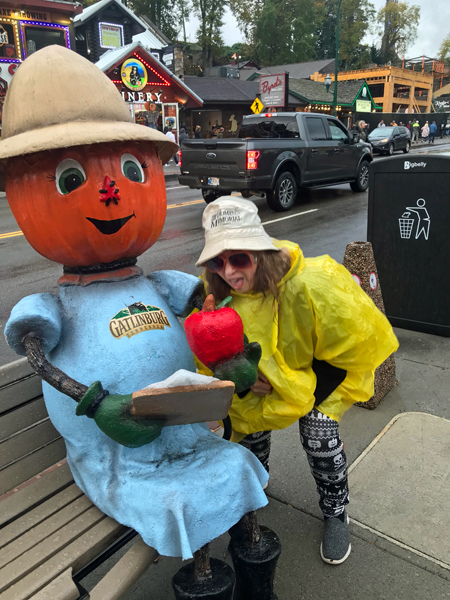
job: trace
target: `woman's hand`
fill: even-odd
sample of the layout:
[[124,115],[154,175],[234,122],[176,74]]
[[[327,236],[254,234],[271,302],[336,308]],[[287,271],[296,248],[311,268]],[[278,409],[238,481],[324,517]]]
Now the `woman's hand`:
[[254,395],[259,396],[265,396],[270,393],[273,389],[269,381],[262,373],[258,371],[258,378],[254,385],[250,388]]

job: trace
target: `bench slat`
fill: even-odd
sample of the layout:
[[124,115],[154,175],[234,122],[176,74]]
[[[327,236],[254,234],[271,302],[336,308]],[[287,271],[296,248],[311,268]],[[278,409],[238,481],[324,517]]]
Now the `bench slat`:
[[47,585],[60,574],[71,567],[75,573],[86,565],[126,531],[126,527],[120,525],[111,518],[107,517],[100,522],[70,544],[64,548],[63,552],[59,553],[30,573],[22,578],[0,595],[1,600],[27,600]]
[[68,569],[56,578],[49,584],[32,597],[32,600],[77,600],[80,594],[75,584],[72,579],[72,569]]
[[67,463],[61,466],[55,467],[52,471],[43,474],[41,478],[24,487],[1,501],[0,506],[0,527],[6,523],[16,519],[29,510],[39,505],[65,488],[73,482],[73,477]]
[[91,508],[41,542],[22,554],[10,563],[0,569],[0,592],[22,579],[52,557],[56,555],[64,556],[64,549],[84,533],[86,532],[106,517],[97,507],[93,506]]
[[5,412],[21,405],[42,395],[42,388],[41,379],[34,375],[28,377],[5,387],[0,388],[0,415]]
[[[93,505],[87,496],[84,495],[79,498],[70,504],[51,516],[41,523],[10,543],[0,550],[0,564],[4,567],[39,544],[42,548],[45,540],[67,526],[89,510]],[[40,554],[43,561],[45,558],[41,550]],[[50,550],[47,545],[45,549]]]
[[61,437],[49,419],[48,419],[27,429],[0,443],[0,470],[8,465],[13,463],[30,453],[34,452],[40,448]]
[[[68,487],[35,508],[30,510],[14,521],[0,530],[0,548],[2,548],[17,538],[24,535],[26,532],[35,527],[74,501],[81,496],[83,496],[83,492],[74,483]],[[0,502],[0,510],[2,505]]]
[[34,374],[34,372],[26,357],[24,357],[12,362],[2,366],[0,370],[0,388],[15,382],[18,380],[28,376]]
[[19,407],[4,415],[0,419],[0,441],[1,441],[30,426],[48,417],[43,396],[24,405]]
[[65,457],[66,451],[64,442],[61,438],[54,441],[33,453],[26,456],[1,470],[0,475],[0,495],[12,489],[21,483],[36,475]]

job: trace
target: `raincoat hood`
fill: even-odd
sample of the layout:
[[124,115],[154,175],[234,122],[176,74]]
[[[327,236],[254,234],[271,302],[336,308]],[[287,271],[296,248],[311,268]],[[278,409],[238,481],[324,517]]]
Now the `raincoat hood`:
[[398,348],[398,342],[387,319],[376,307],[369,297],[353,279],[347,269],[326,255],[306,259],[297,244],[285,241],[274,242],[291,255],[291,268],[279,283],[280,296],[278,302],[271,293],[241,294],[231,290],[232,301],[229,305],[237,311],[244,323],[244,331],[250,342],[259,342],[263,353],[258,369],[269,379],[273,391],[264,397],[255,396],[250,390],[243,398],[234,396],[230,414],[234,434],[232,439],[238,441],[245,435],[261,431],[285,428],[311,411],[315,403],[316,376],[312,368],[313,357],[346,371],[346,379],[317,407],[321,412],[338,421],[346,410],[356,402],[366,402],[374,395],[374,370]]

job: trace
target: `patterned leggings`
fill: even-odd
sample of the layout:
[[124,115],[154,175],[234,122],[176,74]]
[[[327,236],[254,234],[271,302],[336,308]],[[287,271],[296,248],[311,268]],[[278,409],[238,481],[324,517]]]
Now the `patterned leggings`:
[[[334,517],[341,515],[349,501],[347,470],[348,466],[345,453],[339,435],[339,428],[337,422],[313,408],[311,412],[299,420],[300,440],[307,454],[308,460],[312,474],[315,480],[319,497],[319,504],[325,518]],[[271,431],[264,431],[246,436],[240,443],[254,454],[260,461],[266,470],[269,471],[269,459],[271,440]]]

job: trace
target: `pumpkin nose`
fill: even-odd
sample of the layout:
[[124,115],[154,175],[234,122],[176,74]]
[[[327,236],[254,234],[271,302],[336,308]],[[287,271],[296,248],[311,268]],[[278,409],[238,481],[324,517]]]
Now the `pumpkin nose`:
[[109,176],[105,176],[103,183],[103,188],[99,190],[100,195],[100,202],[104,202],[106,207],[110,205],[111,201],[117,206],[120,199],[119,190],[120,189],[115,187],[115,181],[110,178]]

